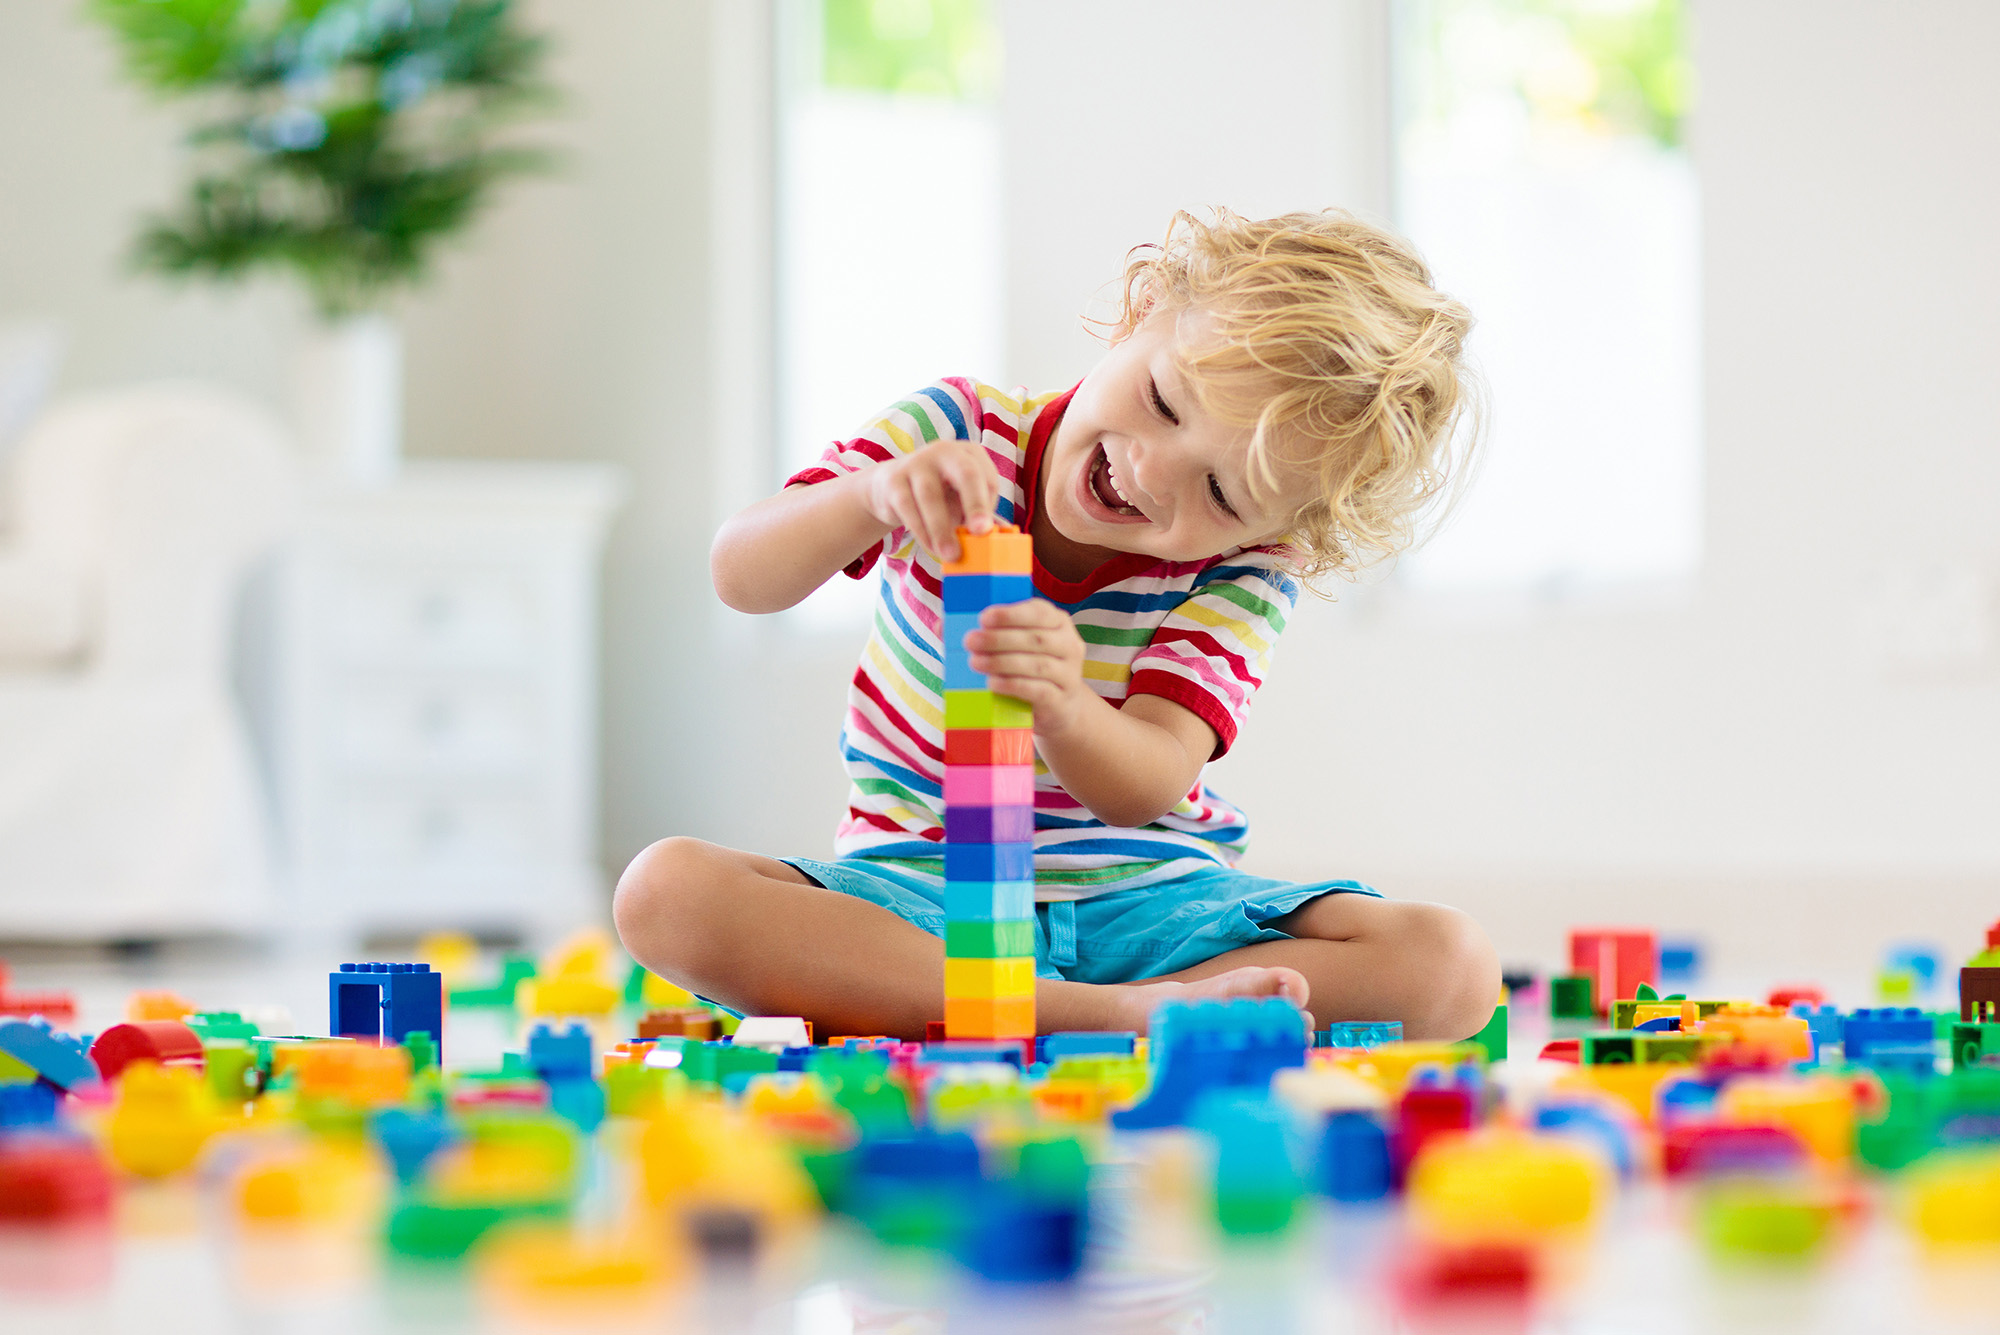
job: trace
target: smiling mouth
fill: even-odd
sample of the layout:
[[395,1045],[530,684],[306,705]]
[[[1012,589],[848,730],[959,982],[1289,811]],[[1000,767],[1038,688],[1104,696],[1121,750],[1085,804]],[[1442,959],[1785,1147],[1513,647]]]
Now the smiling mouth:
[[1107,509],[1120,516],[1144,518],[1144,512],[1127,501],[1117,488],[1105,448],[1101,442],[1096,446],[1087,477],[1087,484],[1092,497]]

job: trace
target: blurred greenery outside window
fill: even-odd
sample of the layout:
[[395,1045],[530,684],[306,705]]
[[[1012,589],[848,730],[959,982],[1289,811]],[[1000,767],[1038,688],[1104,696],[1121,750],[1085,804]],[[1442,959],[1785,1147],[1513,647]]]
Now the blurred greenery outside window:
[[[883,410],[943,376],[965,376],[1000,384],[1003,374],[1000,91],[1002,47],[995,0],[779,0],[777,98],[776,474],[780,479],[816,460],[829,442],[851,438]],[[836,580],[807,600],[795,614],[806,622],[845,628],[869,616],[874,590],[869,581]]]
[[1467,302],[1479,321],[1470,347],[1492,397],[1487,448],[1474,485],[1439,536],[1403,565],[1410,583],[1450,590],[1507,588],[1557,596],[1600,587],[1687,581],[1701,559],[1698,184],[1686,144],[1697,91],[1685,0],[1395,0],[1396,219],[1430,260],[1441,286]]

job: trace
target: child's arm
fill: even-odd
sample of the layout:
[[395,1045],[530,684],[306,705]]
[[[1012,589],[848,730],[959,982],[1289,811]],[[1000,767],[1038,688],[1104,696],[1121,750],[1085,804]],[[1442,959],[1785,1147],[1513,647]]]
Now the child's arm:
[[711,548],[711,574],[718,596],[733,609],[753,613],[776,612],[794,606],[898,526],[908,528],[918,541],[947,560],[957,557],[956,527],[984,532],[992,523],[1000,483],[998,472],[981,442],[941,439],[913,452],[828,481],[791,486],[744,509],[723,524]]
[[1033,707],[1037,752],[1066,790],[1108,826],[1131,828],[1154,822],[1185,798],[1217,745],[1217,733],[1192,710],[1157,695],[1136,695],[1119,708],[1099,697],[1083,683],[1084,645],[1069,617],[1053,604],[1038,600],[987,609],[980,628],[967,636],[971,668],[986,674],[990,689],[1026,700]]

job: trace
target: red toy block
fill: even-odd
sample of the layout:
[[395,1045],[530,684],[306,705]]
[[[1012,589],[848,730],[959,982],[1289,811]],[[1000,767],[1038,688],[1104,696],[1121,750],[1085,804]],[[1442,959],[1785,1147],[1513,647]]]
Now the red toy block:
[[1635,998],[1640,983],[1654,984],[1658,975],[1657,935],[1650,929],[1595,929],[1574,929],[1569,935],[1570,972],[1592,977],[1598,1014],[1608,1014],[1612,1001]]
[[1405,1090],[1399,1106],[1397,1128],[1394,1139],[1395,1160],[1399,1176],[1406,1171],[1425,1145],[1438,1136],[1468,1131],[1474,1126],[1477,1112],[1474,1090],[1461,1087],[1411,1087]]
[[64,1137],[33,1135],[0,1141],[0,1222],[43,1222],[101,1217],[109,1213],[113,1199],[113,1177],[101,1153],[92,1142]]
[[1032,728],[1005,728],[1001,729],[948,729],[945,734],[944,760],[947,765],[1033,765],[1035,757]]
[[1524,1331],[1539,1279],[1538,1258],[1528,1246],[1500,1244],[1444,1245],[1434,1244],[1416,1246],[1392,1270],[1391,1292],[1407,1316],[1417,1319],[1412,1331],[1476,1331],[1492,1333]]
[[926,1023],[925,1043],[945,1041],[947,1036],[945,1020],[933,1020]]
[[1996,921],[1986,929],[1985,938],[1987,949],[2000,949],[2000,919]]
[[158,1020],[114,1024],[95,1039],[88,1054],[106,1081],[115,1080],[132,1061],[145,1060],[160,1064],[201,1065],[205,1053],[200,1040],[189,1026],[178,1020]]
[[1781,1126],[1755,1124],[1733,1125],[1695,1123],[1670,1126],[1661,1134],[1662,1168],[1668,1178],[1722,1172],[1757,1172],[1797,1168],[1806,1161],[1805,1147],[1793,1132]]
[[1539,1055],[1540,1060],[1581,1064],[1581,1040],[1576,1038],[1565,1038],[1551,1041],[1545,1044]]
[[29,1018],[39,1015],[52,1021],[73,1022],[76,1015],[76,1006],[73,994],[62,992],[13,992],[10,987],[8,969],[5,961],[0,961],[0,1018]]
[[1787,1010],[1794,1004],[1802,1002],[1815,1006],[1826,1005],[1826,997],[1823,989],[1815,985],[1787,985],[1772,989],[1767,999],[1767,1004]]

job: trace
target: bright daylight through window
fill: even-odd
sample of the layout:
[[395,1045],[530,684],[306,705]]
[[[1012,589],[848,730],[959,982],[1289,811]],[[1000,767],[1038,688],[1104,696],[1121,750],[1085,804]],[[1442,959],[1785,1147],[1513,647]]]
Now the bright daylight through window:
[[1683,138],[1693,84],[1683,0],[1397,0],[1397,220],[1429,258],[1443,287],[1468,303],[1480,321],[1472,347],[1491,390],[1488,449],[1472,490],[1435,540],[1401,567],[1406,584],[1428,590],[1523,590],[1547,594],[1674,581],[1692,575],[1701,554],[1697,184]]

